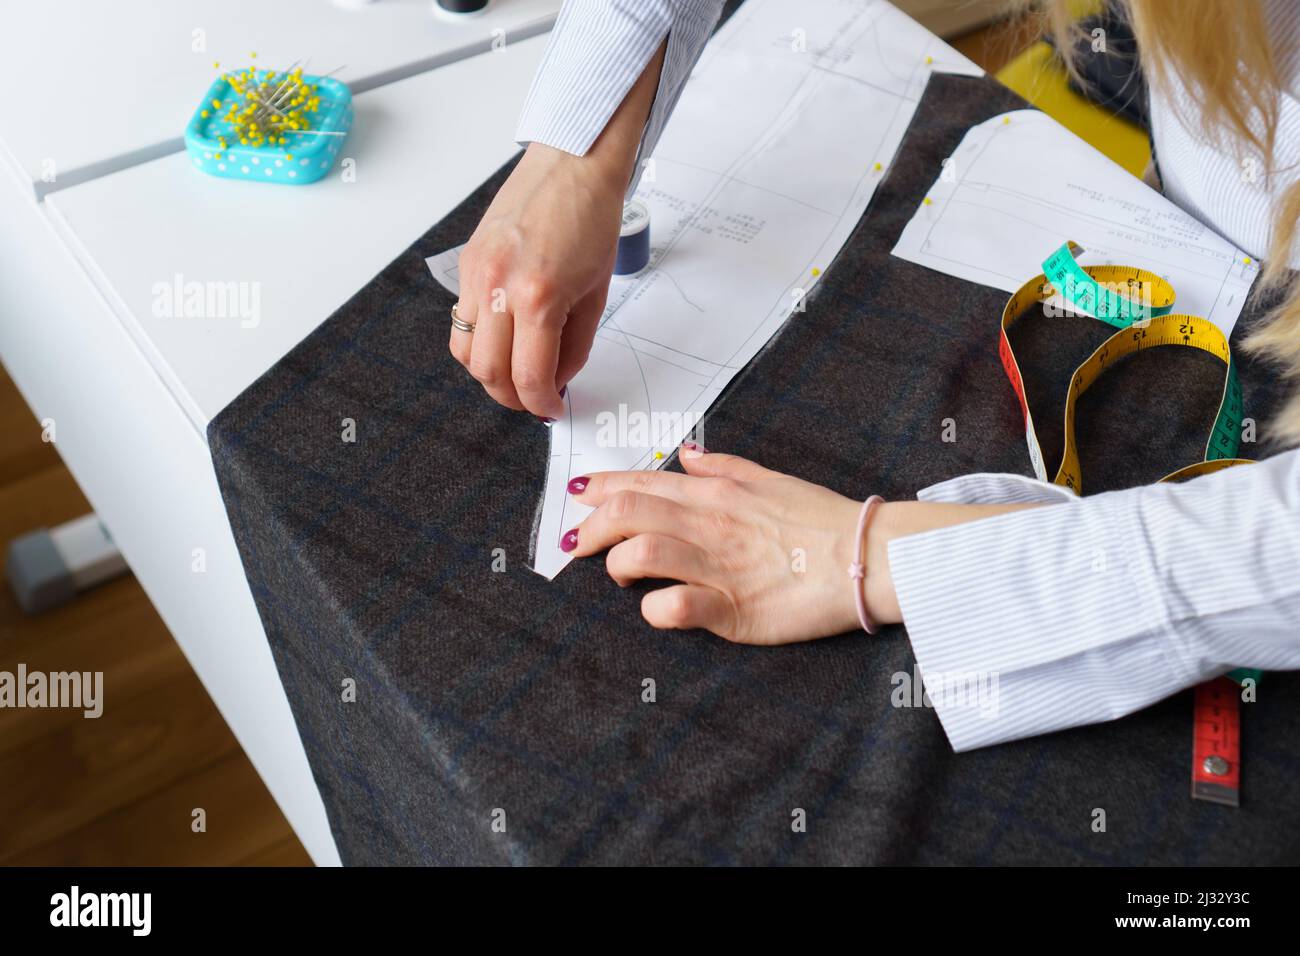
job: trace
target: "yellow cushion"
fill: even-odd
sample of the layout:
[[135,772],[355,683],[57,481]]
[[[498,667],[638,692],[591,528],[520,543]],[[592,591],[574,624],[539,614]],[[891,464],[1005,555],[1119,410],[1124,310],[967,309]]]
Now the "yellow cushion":
[[1136,176],[1141,177],[1151,159],[1147,132],[1134,123],[1113,114],[1069,89],[1066,70],[1055,57],[1053,49],[1046,42],[1039,42],[1025,50],[995,75],[997,79]]

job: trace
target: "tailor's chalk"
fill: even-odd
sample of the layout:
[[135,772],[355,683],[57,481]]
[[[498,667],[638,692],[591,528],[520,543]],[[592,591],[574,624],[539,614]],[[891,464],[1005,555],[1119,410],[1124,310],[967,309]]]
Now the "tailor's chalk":
[[614,270],[615,275],[625,276],[634,274],[642,270],[648,263],[650,256],[650,218],[648,208],[637,200],[627,202],[624,207]]

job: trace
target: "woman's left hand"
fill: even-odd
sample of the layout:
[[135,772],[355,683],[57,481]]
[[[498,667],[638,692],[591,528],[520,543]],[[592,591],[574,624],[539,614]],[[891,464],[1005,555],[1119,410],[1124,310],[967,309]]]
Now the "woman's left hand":
[[[703,628],[736,643],[770,645],[809,640],[855,630],[859,627],[852,580],[846,571],[855,557],[856,526],[861,504],[827,489],[731,455],[709,453],[689,442],[679,452],[686,475],[665,471],[603,472],[572,480],[569,493],[597,509],[562,539],[562,547],[581,558],[609,548],[606,564],[611,577],[622,587],[639,578],[668,579],[684,582],[650,592],[642,600],[642,615],[653,626],[661,628]],[[884,505],[878,507],[868,529],[867,604],[875,621],[886,623],[900,619],[883,549],[871,547],[871,528],[885,518]]]

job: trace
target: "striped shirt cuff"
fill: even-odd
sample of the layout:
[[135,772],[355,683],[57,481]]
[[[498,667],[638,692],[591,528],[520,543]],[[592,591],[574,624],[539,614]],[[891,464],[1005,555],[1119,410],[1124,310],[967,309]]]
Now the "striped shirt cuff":
[[1233,668],[1300,669],[1300,574],[1300,451],[1290,451],[1248,466],[1234,467],[1179,484],[1155,484],[1078,499],[1055,486],[1014,475],[971,475],[930,487],[917,496],[923,500],[957,502],[1056,502],[1055,506],[1025,510],[894,540],[889,547],[891,570],[901,610],[926,689],[955,751],[1117,718]]
[[[1195,675],[1170,651],[1162,637],[1167,630],[1160,585],[1151,567],[1117,544],[1141,538],[1141,520],[1136,495],[1117,493],[999,516],[894,540],[889,547],[891,574],[925,688],[955,752],[1062,729],[1112,719],[1139,709],[1194,681]],[[1055,488],[1015,476],[974,476],[957,488],[929,489],[929,500],[966,498],[987,501],[1061,501]]]
[[693,68],[704,48],[721,11],[721,0],[567,0],[562,8],[524,106],[515,136],[522,146],[534,141],[580,156],[585,156],[667,35],[668,42],[656,97],[647,121],[636,164],[637,174],[628,190],[634,189],[644,158],[653,150]]

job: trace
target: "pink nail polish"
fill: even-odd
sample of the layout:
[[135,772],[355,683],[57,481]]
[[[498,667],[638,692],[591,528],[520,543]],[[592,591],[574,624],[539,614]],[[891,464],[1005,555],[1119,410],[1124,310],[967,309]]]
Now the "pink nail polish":
[[693,441],[688,440],[682,443],[684,448],[703,454],[707,453],[707,449],[703,446]]
[[567,552],[571,552],[576,549],[578,542],[578,530],[575,528],[566,533],[562,538],[560,544],[561,551]]
[[581,494],[586,490],[589,480],[586,476],[583,476],[572,479],[567,486],[568,493],[576,495]]

